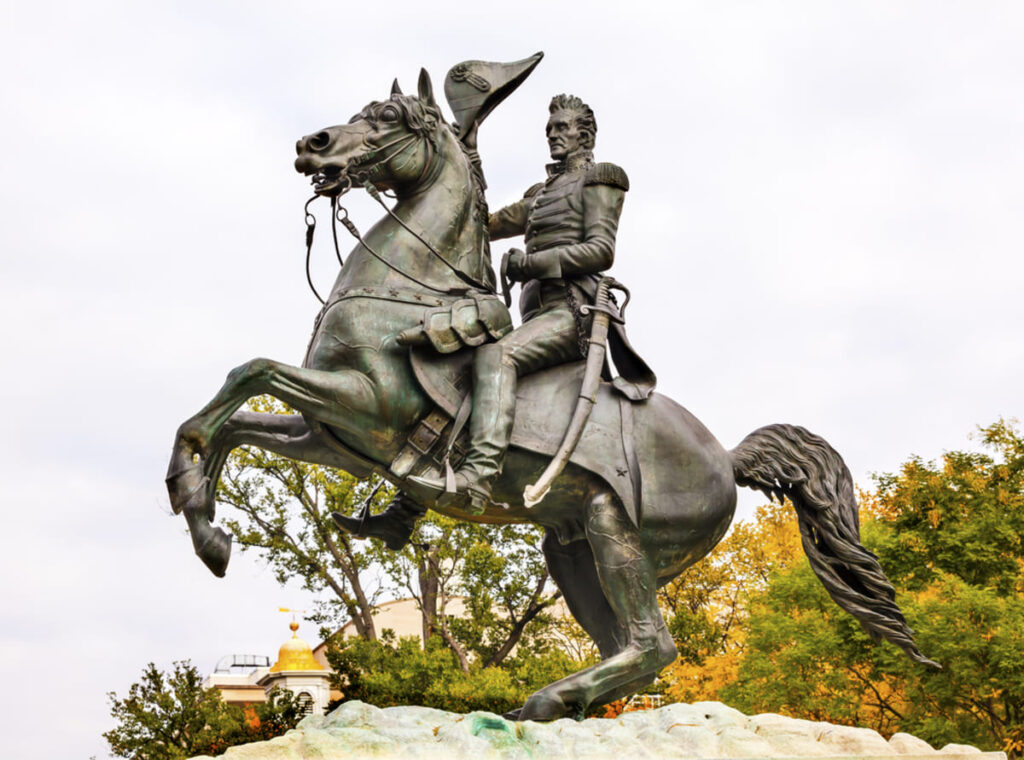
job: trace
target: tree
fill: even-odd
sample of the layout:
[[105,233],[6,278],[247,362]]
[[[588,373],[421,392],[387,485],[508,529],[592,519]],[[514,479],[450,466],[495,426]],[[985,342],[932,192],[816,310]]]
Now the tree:
[[108,694],[112,715],[118,726],[103,734],[115,756],[147,760],[178,760],[204,754],[219,754],[229,747],[276,736],[295,726],[301,715],[301,709],[289,692],[274,691],[269,696],[267,704],[255,704],[248,711],[223,703],[218,690],[202,688],[202,676],[189,661],[177,661],[170,673],[162,672],[151,662],[144,669],[141,681],[132,685],[125,699],[119,699],[113,691]]
[[988,749],[1002,749],[1015,758],[1024,755],[1024,516],[1024,440],[1012,423],[1001,421],[981,430],[981,444],[993,454],[956,451],[945,454],[939,464],[911,458],[897,474],[877,477],[877,490],[863,502],[864,544],[875,551],[897,589],[899,601],[923,651],[944,666],[939,672],[913,663],[889,645],[874,645],[854,620],[834,607],[804,561],[776,575],[763,595],[754,602],[745,654],[735,682],[723,689],[723,696],[740,709],[782,711],[799,717],[872,726],[885,733],[901,730],[916,734],[935,745],[966,741]]
[[[256,448],[240,447],[231,454],[225,466],[218,491],[218,501],[236,510],[224,522],[244,551],[255,551],[272,567],[278,581],[283,584],[293,578],[301,579],[305,589],[318,595],[315,621],[335,627],[343,620],[351,620],[360,636],[370,639],[377,637],[372,610],[382,588],[368,588],[366,571],[381,559],[381,551],[374,543],[356,540],[338,531],[330,517],[333,510],[351,515],[363,499],[370,496],[376,483],[358,480],[339,470],[287,459]],[[293,412],[268,396],[249,401],[251,411],[286,414]],[[384,488],[373,499],[379,509],[390,497],[390,492]]]
[[[536,527],[528,525],[482,525],[458,521],[438,515],[433,515],[419,527],[418,538],[402,554],[392,555],[390,577],[400,582],[402,578],[411,579],[414,575],[401,567],[417,567],[417,587],[406,581],[405,589],[414,596],[426,612],[427,634],[439,634],[458,657],[461,669],[468,674],[471,655],[485,667],[500,665],[517,646],[538,650],[554,635],[554,620],[548,612],[559,596],[557,591],[548,591],[548,573],[539,546],[543,534]],[[462,597],[467,614],[456,618],[447,614],[447,605],[457,595]],[[434,598],[429,600],[422,594],[424,578],[434,579]]]
[[[375,604],[385,590],[415,597],[423,616],[423,638],[438,634],[456,656],[460,669],[468,674],[473,656],[487,665],[498,665],[524,642],[540,647],[554,620],[545,613],[558,596],[547,588],[547,571],[539,551],[540,532],[532,526],[491,526],[460,522],[432,512],[420,521],[410,543],[399,553],[388,551],[375,541],[358,540],[338,531],[329,515],[334,511],[351,515],[380,481],[363,482],[330,468],[298,462],[244,446],[229,456],[217,500],[235,510],[225,522],[244,551],[255,550],[271,565],[280,583],[298,576],[306,589],[320,595],[314,619],[330,631],[351,619],[359,636],[372,641],[377,635],[373,614]],[[286,414],[292,411],[276,400],[265,397],[250,401],[250,410]],[[464,597],[469,617],[455,621],[448,612],[449,602],[458,596]],[[385,487],[371,501],[379,510],[395,492]],[[371,587],[367,580],[375,569],[384,569],[385,578]]]
[[758,509],[752,522],[738,522],[729,534],[709,556],[685,571],[659,592],[659,599],[681,656],[662,673],[666,697],[671,701],[691,702],[718,699],[720,690],[735,678],[744,651],[750,599],[768,586],[774,572],[791,566],[802,554],[795,514],[791,504],[766,504]]
[[485,666],[479,661],[472,661],[467,672],[461,668],[453,651],[437,636],[432,637],[423,645],[414,637],[398,638],[387,628],[378,640],[370,641],[354,637],[328,650],[328,659],[335,673],[336,684],[345,691],[345,699],[358,699],[381,707],[412,704],[459,712],[484,710],[500,714],[522,706],[529,695],[541,687],[578,669],[581,664],[557,649],[538,657],[509,658],[501,667]]

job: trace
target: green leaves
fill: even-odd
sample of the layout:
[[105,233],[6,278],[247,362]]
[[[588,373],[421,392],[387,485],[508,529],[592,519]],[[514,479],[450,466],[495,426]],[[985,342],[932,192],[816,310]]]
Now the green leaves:
[[[378,481],[359,481],[342,471],[288,459],[258,449],[243,447],[235,450],[228,459],[218,491],[218,502],[232,508],[224,521],[243,551],[254,551],[270,566],[280,584],[298,578],[306,590],[316,595],[317,605],[312,619],[335,630],[344,620],[353,620],[361,636],[376,637],[371,609],[382,590],[380,583],[367,588],[368,571],[380,560],[382,550],[372,542],[354,540],[338,531],[330,517],[333,511],[352,514]],[[271,398],[257,398],[248,405],[252,411],[283,414],[292,412]],[[378,511],[391,497],[393,490],[384,488],[373,499]]]
[[877,500],[883,521],[894,529],[892,536],[878,546],[880,558],[893,580],[909,589],[922,589],[935,579],[939,571],[958,576],[972,585],[994,588],[999,594],[1020,593],[1024,556],[1024,443],[1010,422],[1001,421],[980,430],[980,442],[996,456],[973,452],[947,452],[940,463],[926,463],[916,457],[907,462],[899,475],[878,477]]
[[377,642],[353,638],[329,648],[327,656],[348,699],[356,699],[380,706],[415,704],[459,712],[484,710],[500,714],[521,706],[533,691],[578,669],[581,665],[561,652],[552,652],[542,657],[511,658],[503,667],[486,667],[476,660],[467,674],[461,670],[452,652],[439,637],[431,637],[423,648],[415,637],[397,638],[387,629]]
[[1002,421],[982,429],[979,438],[989,453],[949,451],[938,464],[911,458],[897,474],[877,477],[877,493],[868,495],[863,524],[863,543],[874,551],[897,589],[899,602],[923,652],[944,666],[937,671],[914,664],[889,644],[874,645],[850,617],[831,604],[804,561],[777,574],[752,604],[747,644],[737,678],[722,690],[722,697],[741,710],[783,712],[794,716],[873,727],[885,733],[905,730],[939,746],[958,741],[1020,757],[1024,751],[1024,442],[1013,424]]
[[248,713],[240,707],[224,704],[217,689],[204,690],[200,672],[187,660],[175,662],[171,672],[165,673],[149,662],[143,672],[141,681],[132,685],[123,700],[110,691],[111,716],[117,721],[117,726],[104,734],[113,755],[141,760],[179,760],[202,754],[220,754],[228,747],[280,735],[296,725],[302,714],[290,692],[272,690],[266,704],[253,705]]

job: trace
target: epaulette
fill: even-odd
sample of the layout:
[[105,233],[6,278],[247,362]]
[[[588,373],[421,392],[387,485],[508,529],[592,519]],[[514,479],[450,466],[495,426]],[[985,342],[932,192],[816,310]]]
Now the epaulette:
[[629,180],[624,170],[618,166],[611,163],[604,162],[594,164],[587,172],[584,182],[585,185],[603,184],[619,188],[625,191],[629,191]]
[[525,192],[523,197],[527,198],[536,196],[543,188],[545,183],[543,181],[532,186]]

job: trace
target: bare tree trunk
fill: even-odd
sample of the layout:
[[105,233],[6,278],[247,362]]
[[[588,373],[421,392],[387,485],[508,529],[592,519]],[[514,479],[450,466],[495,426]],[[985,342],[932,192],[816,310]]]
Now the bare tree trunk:
[[490,667],[498,665],[509,655],[521,638],[526,626],[542,611],[553,604],[560,594],[555,595],[546,600],[541,600],[542,593],[548,576],[546,573],[539,579],[527,609],[521,618],[515,622],[505,641],[486,662],[484,667]]
[[439,580],[432,568],[432,563],[427,563],[421,558],[418,564],[418,580],[420,592],[420,603],[422,618],[422,633],[424,643],[437,632],[437,609]]
[[443,639],[458,659],[459,665],[462,672],[468,675],[470,671],[468,657],[464,648],[454,638],[448,630],[443,620],[439,632]]

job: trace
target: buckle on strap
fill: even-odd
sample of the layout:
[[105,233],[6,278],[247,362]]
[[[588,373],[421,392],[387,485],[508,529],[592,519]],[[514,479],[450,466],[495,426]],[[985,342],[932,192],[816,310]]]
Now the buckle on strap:
[[408,439],[407,444],[411,446],[421,455],[426,455],[437,442],[448,423],[450,418],[440,409],[434,409],[422,419]]
[[435,408],[419,421],[416,427],[390,465],[390,470],[396,477],[403,478],[409,475],[422,459],[427,456],[437,443],[448,424],[451,418],[440,408]]

